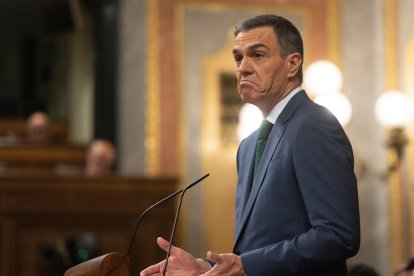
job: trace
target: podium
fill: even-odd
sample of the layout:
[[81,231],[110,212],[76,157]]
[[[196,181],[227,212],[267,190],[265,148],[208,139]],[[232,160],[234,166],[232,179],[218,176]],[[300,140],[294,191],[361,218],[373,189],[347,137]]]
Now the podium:
[[108,254],[86,261],[71,268],[67,270],[64,274],[64,276],[130,276],[128,267],[129,261],[128,257],[118,252],[113,252]]

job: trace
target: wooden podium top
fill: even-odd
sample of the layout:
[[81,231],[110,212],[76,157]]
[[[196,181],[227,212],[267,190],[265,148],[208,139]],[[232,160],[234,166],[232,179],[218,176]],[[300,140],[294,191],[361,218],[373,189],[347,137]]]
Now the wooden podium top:
[[101,256],[80,264],[69,269],[64,273],[64,276],[130,276],[128,268],[129,259],[126,256],[118,252],[113,252],[108,254]]

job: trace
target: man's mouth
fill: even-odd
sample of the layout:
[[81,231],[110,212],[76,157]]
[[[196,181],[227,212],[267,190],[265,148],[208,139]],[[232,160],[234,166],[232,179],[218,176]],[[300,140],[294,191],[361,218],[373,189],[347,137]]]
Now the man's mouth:
[[240,89],[245,88],[251,88],[256,89],[260,86],[258,84],[253,81],[245,79],[246,80],[241,80],[239,85]]
[[240,85],[255,85],[257,84],[252,81],[247,79],[244,79],[240,81]]

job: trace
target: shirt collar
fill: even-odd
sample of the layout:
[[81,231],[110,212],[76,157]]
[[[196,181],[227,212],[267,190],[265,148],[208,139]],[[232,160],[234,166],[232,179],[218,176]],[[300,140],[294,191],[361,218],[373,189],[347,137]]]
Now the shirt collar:
[[290,92],[288,95],[275,105],[269,114],[265,119],[272,123],[274,125],[278,117],[281,113],[291,98],[300,91],[302,90],[302,87],[299,86]]

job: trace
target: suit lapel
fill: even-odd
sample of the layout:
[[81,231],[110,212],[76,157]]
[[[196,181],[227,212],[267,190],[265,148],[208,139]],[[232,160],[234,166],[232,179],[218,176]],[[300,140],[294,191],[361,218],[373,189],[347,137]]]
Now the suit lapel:
[[236,213],[236,217],[235,221],[236,225],[235,230],[239,229],[244,211],[247,203],[253,182],[255,151],[257,136],[257,130],[250,139],[245,141],[247,143],[246,147],[248,151],[246,155],[247,159],[240,162],[247,162],[246,169],[239,172],[239,181],[238,185],[243,191],[241,197],[241,201],[238,209]]
[[[236,239],[236,243],[252,209],[256,199],[258,193],[263,182],[270,160],[278,145],[281,137],[284,131],[284,127],[282,124],[276,123],[273,127],[268,139],[262,159],[256,175],[253,179],[253,173],[254,163],[255,162],[251,162],[249,172],[250,170],[248,177],[245,178],[253,181],[252,188],[243,212],[240,213],[241,219],[238,224],[237,228]],[[254,158],[251,159],[254,160]]]

